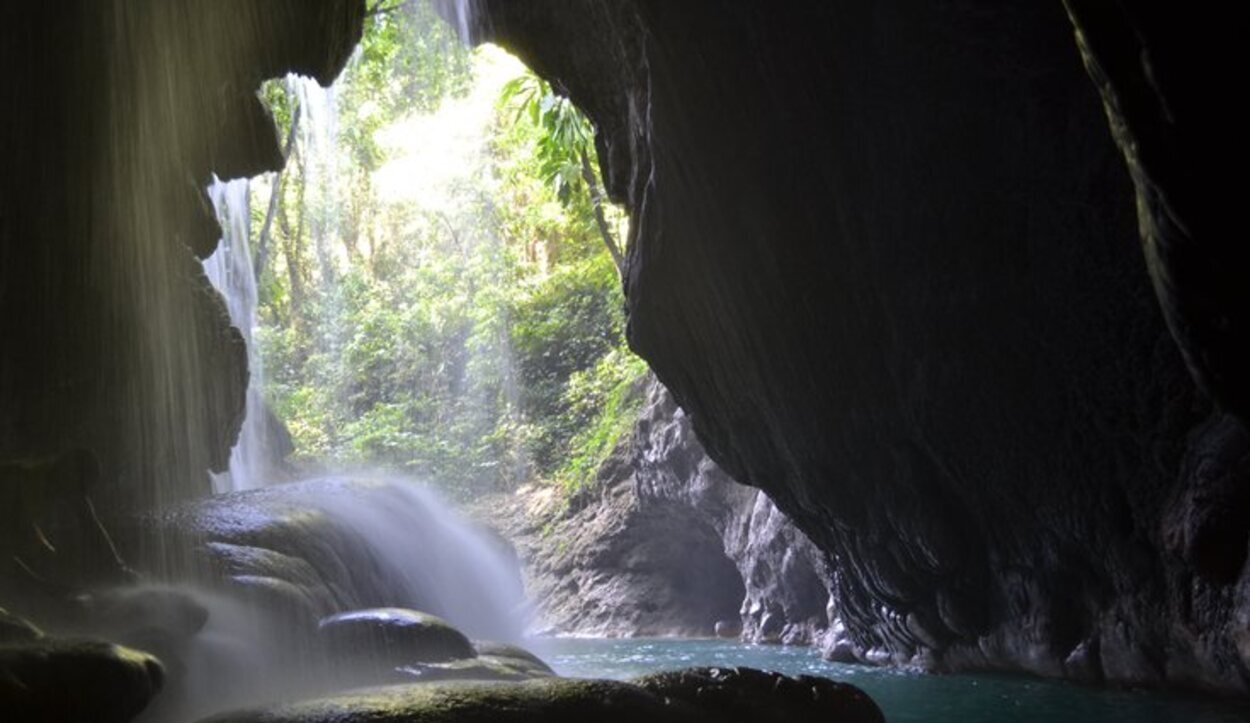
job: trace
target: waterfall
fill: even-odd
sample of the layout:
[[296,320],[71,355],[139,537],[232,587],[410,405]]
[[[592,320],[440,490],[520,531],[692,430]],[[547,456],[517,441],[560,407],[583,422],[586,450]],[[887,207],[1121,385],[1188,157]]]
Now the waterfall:
[[[352,672],[343,670],[345,651],[334,648],[318,631],[317,619],[337,613],[372,608],[408,608],[438,615],[475,639],[520,641],[529,614],[516,553],[495,534],[464,519],[432,490],[406,479],[374,476],[370,478],[327,477],[219,496],[162,513],[152,523],[170,534],[208,541],[203,549],[212,570],[227,571],[223,579],[160,588],[185,596],[207,612],[205,628],[190,637],[160,626],[170,615],[151,615],[159,639],[172,638],[169,659],[178,669],[173,693],[162,698],[144,721],[194,720],[214,712],[268,700],[304,697],[342,688]],[[357,665],[384,651],[353,651]]]
[[472,46],[474,42],[474,26],[479,16],[476,6],[479,0],[432,0],[437,10],[448,22],[454,26],[461,41],[466,45]]
[[255,342],[254,331],[257,325],[258,292],[250,248],[250,182],[245,179],[224,182],[216,178],[208,191],[223,231],[219,248],[202,263],[207,277],[225,299],[232,323],[241,333],[247,345],[250,375],[246,395],[246,415],[238,440],[231,453],[228,472],[213,475],[214,491],[218,493],[256,488],[264,484],[271,465],[268,420],[263,394],[264,384],[263,360]]
[[324,88],[311,78],[294,75],[287,77],[286,82],[300,109],[298,136],[307,196],[304,200],[304,210],[309,214],[309,231],[318,263],[320,281],[324,289],[334,285],[336,261],[332,250],[341,230],[339,221],[341,202],[339,194],[341,185],[339,157],[340,149],[338,141],[339,125],[336,93],[333,87]]

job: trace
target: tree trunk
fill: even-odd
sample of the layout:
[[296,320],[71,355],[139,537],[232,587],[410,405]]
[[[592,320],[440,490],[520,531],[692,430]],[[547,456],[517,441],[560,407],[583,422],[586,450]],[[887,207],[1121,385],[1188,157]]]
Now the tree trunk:
[[582,176],[588,188],[591,197],[596,223],[605,245],[610,253],[619,275],[623,278],[625,273],[625,260],[622,252],[611,232],[604,209],[605,199],[596,179],[587,153],[583,150],[580,155]]
[[[263,274],[267,263],[273,221],[280,203],[282,185],[285,175],[285,167],[275,175],[267,211],[259,236],[256,253],[253,266],[255,277],[259,281]],[[284,146],[283,157],[289,161],[292,154],[301,116],[301,108],[297,103],[292,113],[291,125]]]

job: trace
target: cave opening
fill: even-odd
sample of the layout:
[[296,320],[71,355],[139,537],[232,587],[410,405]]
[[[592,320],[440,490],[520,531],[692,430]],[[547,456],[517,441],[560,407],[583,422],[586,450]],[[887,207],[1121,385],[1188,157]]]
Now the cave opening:
[[590,123],[574,106],[514,57],[490,43],[468,50],[430,3],[375,4],[367,13],[362,40],[333,86],[297,75],[264,84],[259,96],[277,124],[287,162],[282,172],[214,184],[209,192],[224,232],[220,248],[203,263],[248,344],[250,375],[246,416],[227,471],[214,477],[217,491],[248,489],[325,471],[378,470],[413,475],[463,500],[546,478],[574,491],[615,444],[638,404],[634,393],[647,367],[626,347],[620,282],[628,220],[605,196]]

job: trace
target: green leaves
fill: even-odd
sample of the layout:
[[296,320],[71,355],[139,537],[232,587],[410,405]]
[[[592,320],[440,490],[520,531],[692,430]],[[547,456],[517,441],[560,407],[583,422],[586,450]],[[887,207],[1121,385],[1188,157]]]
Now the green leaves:
[[[540,477],[573,487],[593,477],[596,466],[630,427],[637,409],[626,392],[645,367],[625,348],[623,301],[615,264],[601,243],[602,219],[596,220],[593,128],[574,106],[531,72],[481,88],[471,59],[445,24],[430,13],[428,3],[385,0],[369,18],[364,41],[335,89],[337,145],[332,162],[319,164],[305,135],[298,134],[276,206],[272,260],[262,281],[262,343],[271,403],[292,431],[299,461],[311,467],[382,466],[422,476],[457,495],[468,496]],[[467,167],[438,209],[407,197],[384,196],[373,184],[393,144],[381,145],[382,133],[412,114],[436,114],[445,100],[480,90],[493,124]],[[295,96],[284,83],[269,83],[262,92],[284,134],[295,116]],[[324,167],[334,168],[328,185],[311,182]],[[483,79],[497,66],[479,65]]]
[[515,121],[524,118],[541,131],[537,139],[536,152],[540,177],[553,189],[558,199],[565,205],[571,205],[576,195],[586,193],[581,167],[582,154],[593,155],[593,128],[588,120],[568,99],[556,94],[550,84],[530,71],[506,83],[500,95],[501,106],[513,109]]

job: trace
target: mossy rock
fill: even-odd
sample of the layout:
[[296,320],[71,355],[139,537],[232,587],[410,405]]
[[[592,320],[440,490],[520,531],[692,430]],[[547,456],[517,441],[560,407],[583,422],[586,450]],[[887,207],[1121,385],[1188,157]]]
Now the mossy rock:
[[524,661],[549,674],[554,674],[554,670],[544,661],[529,650],[513,644],[491,641],[474,641],[473,645],[479,656],[489,656]]
[[472,682],[399,685],[360,690],[317,700],[217,715],[201,723],[339,723],[358,720],[379,723],[562,723],[568,721],[592,721],[596,723],[685,723],[700,720],[687,710],[679,709],[632,685],[611,681],[549,678],[519,683],[490,683]]
[[0,721],[38,721],[42,723],[109,723],[130,721],[144,709],[160,690],[164,680],[164,672],[159,660],[148,654],[109,643],[96,641],[43,639],[18,645],[0,646]]
[[348,612],[326,617],[318,625],[324,643],[332,653],[339,656],[369,660],[385,666],[440,663],[477,657],[477,654],[468,638],[448,622],[433,615],[401,608],[375,608]]
[[632,680],[634,684],[665,700],[678,701],[697,707],[713,720],[729,723],[788,723],[794,721],[829,721],[833,723],[886,723],[883,714],[871,698],[855,686],[813,676],[789,677],[781,674],[746,668],[724,668],[706,667],[659,673]]
[[794,678],[747,669],[693,669],[644,677],[633,684],[614,681],[551,678],[515,683],[456,682],[401,685],[358,690],[321,699],[218,715],[201,723],[342,723],[346,721],[367,721],[371,723],[561,723],[568,721],[592,721],[596,723],[748,723],[827,721],[831,723],[885,723],[881,712],[866,695],[854,687],[819,678]]
[[427,682],[436,682],[457,680],[505,682],[516,682],[551,677],[555,674],[541,661],[535,662],[524,658],[481,655],[475,658],[434,664],[418,664],[402,666],[396,670],[399,677]]

